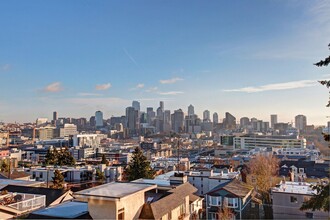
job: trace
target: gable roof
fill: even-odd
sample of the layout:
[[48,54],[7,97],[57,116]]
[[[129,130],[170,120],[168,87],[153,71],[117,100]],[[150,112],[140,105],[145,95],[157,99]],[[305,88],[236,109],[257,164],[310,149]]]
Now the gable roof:
[[216,195],[220,193],[220,192],[224,190],[228,192],[228,193],[224,193],[226,194],[230,193],[231,194],[235,196],[243,198],[250,193],[253,189],[253,187],[243,182],[236,179],[233,179],[232,181],[221,184],[219,184],[219,185],[208,192],[207,195]]
[[197,192],[197,189],[188,182],[186,182],[173,189],[168,191],[170,194],[154,202],[145,204],[141,210],[140,219],[159,219],[167,213],[171,211],[183,203],[184,203],[184,199],[187,195],[189,198],[192,193]]
[[48,206],[51,204],[61,196],[67,192],[66,190],[62,189],[56,189],[40,187],[35,187],[21,186],[11,185],[7,185],[7,186],[1,189],[2,190],[6,190],[9,192],[16,192],[21,193],[34,194],[45,195],[46,197],[46,206]]

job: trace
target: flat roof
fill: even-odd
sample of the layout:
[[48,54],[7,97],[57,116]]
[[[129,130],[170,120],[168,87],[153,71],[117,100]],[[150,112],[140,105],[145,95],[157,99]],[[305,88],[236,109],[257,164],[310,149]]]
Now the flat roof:
[[124,197],[140,191],[145,191],[153,189],[157,187],[157,185],[152,184],[140,183],[136,183],[130,182],[126,183],[118,182],[113,182],[111,183],[105,184],[95,187],[80,191],[79,191],[73,194],[75,195],[90,196],[102,197],[113,198],[122,198]]
[[69,201],[71,202],[66,202],[61,204],[36,211],[31,214],[46,216],[52,217],[69,218],[75,218],[80,216],[88,212],[88,203],[83,202]]
[[312,195],[317,193],[317,191],[312,189],[311,186],[311,184],[304,182],[300,182],[284,181],[286,182],[281,181],[281,183],[277,186],[279,187],[274,187],[272,188],[272,192],[287,193],[301,194],[308,195]]
[[0,190],[8,185],[25,186],[39,186],[44,182],[32,181],[18,180],[4,179],[0,179]]

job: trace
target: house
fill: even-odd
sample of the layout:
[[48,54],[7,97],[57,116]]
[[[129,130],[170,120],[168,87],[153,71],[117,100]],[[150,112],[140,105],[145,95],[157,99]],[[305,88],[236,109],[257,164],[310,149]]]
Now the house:
[[147,200],[142,209],[140,214],[139,219],[185,219],[189,219],[193,214],[197,218],[202,209],[202,203],[203,199],[193,194],[198,190],[187,182],[180,185],[173,189],[163,193],[159,192],[155,192],[151,191],[146,193]]
[[187,182],[181,184],[161,186],[159,187],[155,184],[146,183],[141,180],[134,182],[114,182],[102,185],[74,193],[75,198],[79,201],[88,203],[88,209],[90,216],[94,219],[179,219],[190,219],[192,216],[199,217],[202,210],[203,199],[193,194],[197,192],[197,189]]
[[74,194],[78,201],[87,202],[88,204],[88,209],[90,216],[94,219],[134,219],[138,218],[141,210],[145,202],[145,192],[155,189],[157,185],[146,184],[136,183],[131,183],[111,182],[113,183],[104,184],[99,186],[76,192]]
[[274,219],[302,219],[311,218],[328,219],[330,213],[321,211],[314,210],[316,211],[309,210],[307,211],[300,211],[300,206],[301,208],[303,202],[311,198],[317,192],[311,188],[311,184],[304,182],[300,182],[282,181],[276,187],[271,188],[271,193],[273,204],[273,213]]
[[254,191],[253,187],[247,184],[236,179],[232,179],[234,180],[220,184],[206,193],[205,197],[206,205],[206,217],[209,219],[218,219],[219,212],[224,208],[229,208],[234,215],[239,219],[243,219],[250,218],[254,219],[259,218],[258,202],[254,199],[253,195]]

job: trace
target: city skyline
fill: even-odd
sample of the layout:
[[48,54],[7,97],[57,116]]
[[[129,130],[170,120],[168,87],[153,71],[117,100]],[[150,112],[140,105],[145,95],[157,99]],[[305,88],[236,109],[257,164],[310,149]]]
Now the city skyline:
[[308,124],[325,125],[330,111],[325,107],[328,96],[327,89],[318,84],[316,80],[329,79],[330,75],[328,68],[317,68],[312,64],[328,55],[328,36],[330,36],[330,3],[326,1],[256,1],[218,2],[212,1],[207,3],[186,1],[161,3],[149,1],[135,2],[128,4],[104,1],[79,3],[61,1],[55,2],[11,2],[0,2],[0,23],[2,27],[0,54],[0,121],[9,122],[23,122],[34,121],[39,117],[51,118],[53,110],[68,117],[91,117],[98,109],[104,113],[104,119],[125,114],[125,108],[131,105],[132,100],[139,101],[143,110],[150,106],[157,108],[160,100],[165,102],[165,109],[173,111],[181,108],[187,114],[187,108],[191,103],[195,108],[195,113],[201,117],[204,110],[208,109],[212,113],[217,112],[221,120],[228,111],[238,119],[245,116],[270,121],[270,114],[277,114],[281,122],[292,122],[297,114],[307,115]]

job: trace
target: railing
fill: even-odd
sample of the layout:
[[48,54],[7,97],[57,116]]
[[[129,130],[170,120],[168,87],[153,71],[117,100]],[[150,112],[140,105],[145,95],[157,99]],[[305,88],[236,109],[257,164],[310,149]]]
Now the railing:
[[27,197],[27,199],[25,199],[22,201],[15,203],[14,203],[7,205],[7,206],[15,209],[22,212],[26,211],[35,210],[33,209],[44,207],[45,205],[46,196],[45,195],[41,195],[23,194],[19,194],[22,195],[24,199],[25,198]]

